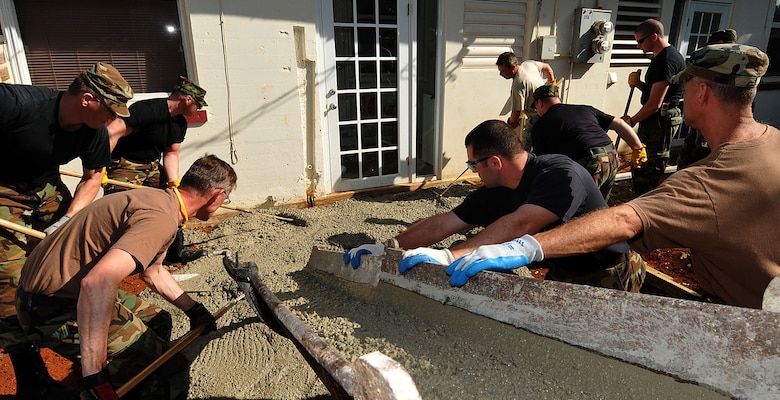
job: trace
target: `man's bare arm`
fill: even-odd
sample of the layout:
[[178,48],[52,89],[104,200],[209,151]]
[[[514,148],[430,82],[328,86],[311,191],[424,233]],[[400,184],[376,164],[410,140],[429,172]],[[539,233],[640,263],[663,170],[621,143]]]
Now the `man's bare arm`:
[[436,215],[422,220],[414,224],[405,231],[395,237],[401,249],[412,249],[420,247],[427,247],[440,241],[451,235],[469,227],[470,225],[464,222],[451,211],[446,213]]
[[633,238],[643,231],[643,224],[634,209],[624,204],[617,206],[598,210],[576,219],[554,229],[533,235],[540,244],[546,259],[577,255],[597,251],[615,243]]

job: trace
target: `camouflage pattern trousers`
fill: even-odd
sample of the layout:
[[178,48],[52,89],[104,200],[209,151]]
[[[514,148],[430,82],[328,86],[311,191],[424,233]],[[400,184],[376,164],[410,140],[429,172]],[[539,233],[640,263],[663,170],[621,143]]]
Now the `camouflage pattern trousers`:
[[[107,169],[107,175],[109,179],[145,186],[157,188],[167,188],[167,178],[164,171],[160,169],[160,161],[156,160],[150,163],[137,163],[121,157],[119,160],[112,160],[112,164]],[[129,189],[124,187],[109,184],[105,186],[104,193],[108,194]]]
[[[122,290],[117,293],[113,314],[109,326],[107,341],[108,368],[112,386],[117,389],[130,380],[165,352],[169,347],[172,324],[171,315],[160,308]],[[80,345],[77,318],[77,300],[32,294],[21,288],[17,291],[16,304],[20,322],[29,338],[42,346],[47,347],[75,363],[79,363]],[[163,399],[186,399],[189,385],[188,361],[182,354],[177,354],[136,387],[126,398]]]
[[[0,218],[28,228],[42,230],[65,214],[72,198],[70,192],[58,176],[44,178],[31,182],[0,182]],[[14,303],[14,299],[23,266],[27,255],[40,240],[36,239],[10,229],[0,228],[0,346],[7,351],[12,350],[15,345],[25,345],[29,343],[18,323]]]
[[635,194],[638,196],[656,188],[665,169],[670,155],[672,139],[679,130],[682,123],[682,114],[680,108],[673,108],[657,112],[639,124],[638,135],[640,139],[646,146],[648,160],[640,168],[631,167],[632,181]]
[[550,260],[549,265],[549,271],[545,277],[547,279],[564,282],[582,284],[586,285],[620,290],[635,293],[639,292],[646,276],[646,266],[640,255],[632,250],[628,250],[623,256],[621,261],[611,267],[590,272],[582,273],[579,268],[568,268],[556,265],[555,260]]
[[620,167],[619,159],[613,145],[611,144],[606,146],[593,148],[589,149],[592,156],[578,160],[578,163],[582,165],[592,176],[604,199],[608,200],[615,178]]

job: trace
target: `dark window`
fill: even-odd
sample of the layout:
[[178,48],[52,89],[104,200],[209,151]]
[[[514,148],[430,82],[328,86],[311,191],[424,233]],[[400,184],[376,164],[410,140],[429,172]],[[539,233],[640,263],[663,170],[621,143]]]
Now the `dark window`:
[[127,2],[96,0],[65,1],[61,0],[15,1],[20,32],[33,84],[65,90],[76,75],[98,61],[109,63],[118,69],[136,93],[170,91],[178,76],[187,74],[176,0],[135,0]]

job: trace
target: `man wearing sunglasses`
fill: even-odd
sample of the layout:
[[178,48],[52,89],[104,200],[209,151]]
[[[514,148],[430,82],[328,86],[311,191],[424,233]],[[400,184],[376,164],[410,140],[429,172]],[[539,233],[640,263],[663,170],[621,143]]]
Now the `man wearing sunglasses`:
[[638,136],[646,146],[648,161],[639,167],[632,166],[632,178],[635,194],[640,195],[657,187],[669,159],[672,139],[679,129],[682,122],[682,114],[679,104],[682,98],[683,89],[681,85],[671,82],[671,78],[685,68],[685,58],[665,39],[663,26],[659,20],[647,19],[637,26],[634,33],[638,48],[644,52],[652,52],[652,59],[645,75],[645,82],[641,82],[639,70],[629,74],[629,85],[642,91],[641,101],[642,107],[633,117],[627,115],[622,118],[632,127],[639,123]]
[[[525,150],[515,131],[503,121],[489,120],[478,125],[465,138],[469,169],[479,174],[484,184],[468,195],[463,202],[451,211],[421,220],[391,240],[393,246],[406,249],[399,264],[399,271],[404,273],[418,264],[425,262],[447,266],[456,258],[467,254],[484,244],[500,243],[519,232],[540,232],[554,227],[591,211],[608,207],[589,172],[567,156],[556,154],[537,156]],[[548,279],[606,287],[637,292],[643,282],[645,273],[642,258],[630,251],[626,242],[620,242],[598,252],[557,260],[549,265]],[[481,232],[448,249],[438,249],[429,247],[450,236],[476,226],[486,227]],[[384,244],[368,244],[345,252],[345,263],[351,263],[354,268],[359,267],[361,254],[383,254]]]
[[[181,76],[174,86],[172,92],[168,98],[149,99],[136,102],[130,106],[131,117],[114,120],[108,127],[110,137],[115,146],[112,155],[112,162],[107,171],[109,178],[128,183],[158,188],[175,187],[179,181],[179,156],[181,145],[184,140],[187,128],[186,116],[192,116],[201,108],[207,105],[204,98],[206,91],[189,78]],[[185,263],[203,256],[206,252],[190,250],[184,244],[184,234],[180,231],[170,249],[166,261],[172,263]],[[105,189],[106,195],[126,188],[108,184]]]
[[[105,123],[118,116],[128,116],[127,101],[134,95],[131,87],[113,66],[99,62],[77,75],[66,91],[28,85],[0,84],[0,135],[6,150],[0,160],[0,218],[28,228],[43,230],[47,235],[52,233],[94,200],[100,188],[102,169],[110,163],[110,148]],[[19,326],[13,300],[21,271],[28,253],[37,242],[14,230],[0,228],[0,345],[10,357],[17,379],[17,398],[63,398],[55,382],[51,379],[35,346],[27,339]],[[60,178],[59,167],[76,158],[82,159],[83,176],[72,196]]]

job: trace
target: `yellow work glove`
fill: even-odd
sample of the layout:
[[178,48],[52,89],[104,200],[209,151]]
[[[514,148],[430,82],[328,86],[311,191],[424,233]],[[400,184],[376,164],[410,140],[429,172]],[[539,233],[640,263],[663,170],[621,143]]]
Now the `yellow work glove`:
[[646,148],[644,144],[640,148],[636,149],[632,149],[632,155],[631,160],[633,168],[640,168],[647,160]]
[[630,126],[633,127],[635,124],[630,116],[626,115],[625,115],[620,118]]
[[630,87],[637,87],[641,86],[642,83],[640,79],[641,69],[637,69],[639,70],[630,73],[628,77],[628,83]]
[[167,183],[168,188],[178,188],[180,183],[180,179],[176,179],[174,180],[169,180]]
[[107,171],[106,167],[103,167],[102,172],[101,185],[102,187],[106,187],[108,183],[108,179],[109,179],[107,175]]

